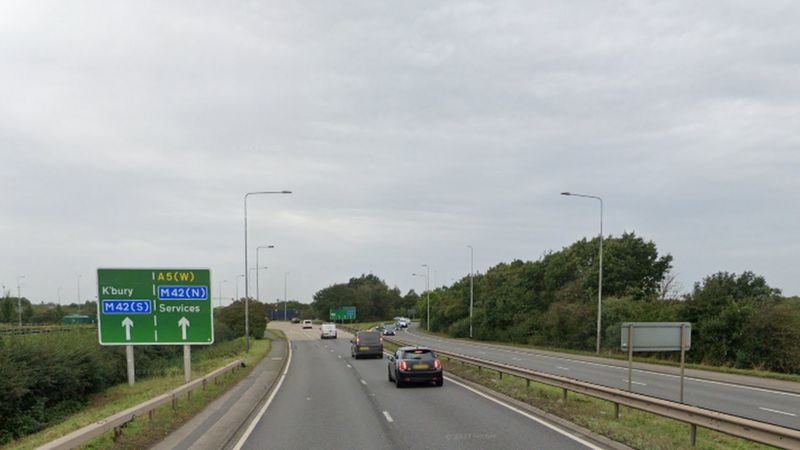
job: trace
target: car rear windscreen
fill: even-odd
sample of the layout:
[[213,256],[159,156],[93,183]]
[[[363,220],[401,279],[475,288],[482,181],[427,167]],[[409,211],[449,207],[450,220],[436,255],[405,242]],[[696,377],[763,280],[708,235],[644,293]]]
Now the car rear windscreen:
[[362,344],[376,344],[380,343],[380,334],[377,332],[362,332],[357,334]]
[[415,350],[408,350],[403,352],[402,359],[407,360],[431,360],[435,359],[435,355],[431,350],[427,349],[419,349]]

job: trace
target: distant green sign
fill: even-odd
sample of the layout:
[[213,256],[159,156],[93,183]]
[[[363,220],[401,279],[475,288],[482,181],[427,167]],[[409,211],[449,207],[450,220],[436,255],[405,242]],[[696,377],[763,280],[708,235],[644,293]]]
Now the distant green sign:
[[348,306],[346,307],[330,308],[329,316],[329,320],[334,321],[343,320],[347,320],[354,321],[356,318],[356,308],[352,306]]
[[100,345],[179,345],[183,344],[206,345],[213,343],[213,309],[211,301],[210,271],[206,269],[98,269],[98,332]]

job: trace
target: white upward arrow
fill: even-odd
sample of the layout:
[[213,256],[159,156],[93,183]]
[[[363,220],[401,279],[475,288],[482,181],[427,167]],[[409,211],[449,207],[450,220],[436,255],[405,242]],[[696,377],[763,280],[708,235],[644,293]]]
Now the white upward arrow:
[[130,328],[134,326],[133,321],[128,317],[124,317],[126,318],[122,321],[122,325],[125,329],[125,337],[127,341],[131,340]]
[[188,320],[184,317],[183,317],[178,321],[178,326],[182,328],[182,340],[186,340],[187,338],[187,329],[190,325],[190,321]]

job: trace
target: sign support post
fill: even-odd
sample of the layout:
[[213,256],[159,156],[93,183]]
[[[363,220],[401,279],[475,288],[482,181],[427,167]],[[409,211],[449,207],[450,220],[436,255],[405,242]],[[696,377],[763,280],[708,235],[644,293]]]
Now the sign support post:
[[191,382],[191,345],[183,345],[183,353],[184,375],[184,379],[185,383]]
[[680,345],[681,349],[680,362],[681,366],[680,371],[680,403],[684,403],[684,381],[685,359],[685,351],[686,349],[684,333],[685,333],[686,325],[681,323],[680,336]]
[[[633,352],[647,352],[680,351],[680,374],[679,399],[680,403],[684,403],[685,359],[685,352],[691,348],[691,323],[687,322],[626,322],[621,325],[621,348],[628,351],[628,390],[632,391],[632,358]],[[634,334],[635,328],[639,331]]]
[[633,362],[632,364],[633,347],[632,342],[633,344],[634,325],[630,324],[628,327],[628,376],[629,374],[628,381],[628,391],[631,392],[632,390],[632,368]]
[[135,376],[134,355],[133,346],[127,344],[126,349],[127,376],[129,386],[133,386],[135,383]]

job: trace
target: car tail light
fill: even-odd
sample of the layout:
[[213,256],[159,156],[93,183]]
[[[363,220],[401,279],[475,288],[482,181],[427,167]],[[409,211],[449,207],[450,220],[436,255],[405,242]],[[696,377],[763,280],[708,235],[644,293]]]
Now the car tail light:
[[436,359],[434,365],[435,369],[437,369],[437,370],[442,368],[442,364],[441,364],[440,360]]
[[383,336],[380,336],[380,342],[382,345],[384,340]]
[[360,338],[358,337],[356,337],[355,342],[357,345],[360,344]]
[[407,370],[407,365],[406,361],[402,360],[400,360],[399,365],[400,370],[404,370],[403,371]]

